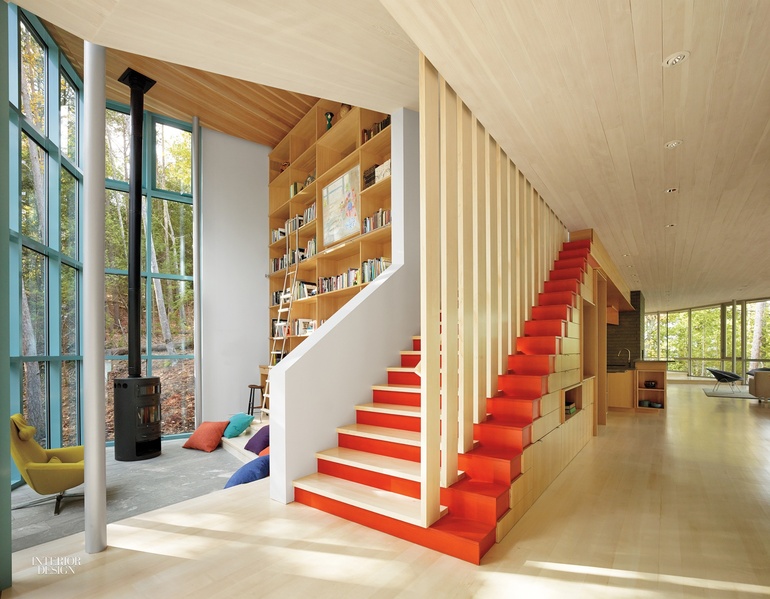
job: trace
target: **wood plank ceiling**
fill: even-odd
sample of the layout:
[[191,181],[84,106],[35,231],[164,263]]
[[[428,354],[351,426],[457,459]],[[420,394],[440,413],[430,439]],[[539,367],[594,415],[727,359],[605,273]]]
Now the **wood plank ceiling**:
[[[106,52],[107,99],[129,104],[129,87],[117,81],[121,74],[129,67],[159,82],[145,95],[145,108],[156,113],[190,122],[193,116],[198,116],[202,126],[271,147],[275,146],[314,104],[319,98],[267,86],[110,48]],[[47,21],[42,21],[82,78],[84,45],[81,38]]]
[[[277,5],[268,1],[212,3],[202,0],[112,0],[63,3],[52,0],[19,0],[19,4],[79,36],[116,49],[296,92],[291,97],[298,111],[306,97],[325,97],[389,112],[400,106],[417,106],[417,47],[422,50],[477,115],[570,229],[595,228],[632,289],[642,289],[649,310],[671,309],[770,296],[770,60],[770,2],[759,0],[587,0],[520,2],[505,0],[455,0],[439,5],[433,0],[359,0],[354,7],[344,0],[291,0]],[[224,110],[232,121],[251,120],[250,92],[244,87]],[[662,67],[665,57],[686,50],[690,56],[673,68]],[[683,140],[677,148],[665,149],[666,141]],[[182,75],[170,73],[174,86]]]
[[[489,128],[570,229],[594,227],[633,289],[643,289],[648,310],[673,309],[731,300],[770,296],[770,84],[768,73],[770,50],[770,3],[751,1],[730,2],[686,0],[588,0],[517,2],[475,0],[452,3],[452,11],[437,11],[429,0],[381,0],[393,16]],[[689,57],[673,68],[662,67],[665,58],[678,51],[689,51]],[[670,151],[664,144],[677,138],[683,143]]]

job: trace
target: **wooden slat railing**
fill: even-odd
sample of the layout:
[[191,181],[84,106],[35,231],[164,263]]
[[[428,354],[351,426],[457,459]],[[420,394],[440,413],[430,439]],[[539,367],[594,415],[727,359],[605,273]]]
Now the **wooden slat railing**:
[[505,372],[507,355],[515,352],[515,343],[568,233],[564,226],[500,146],[424,56],[420,60],[421,214],[422,438],[422,482],[423,524],[427,527],[439,517],[439,485],[448,486],[457,480],[457,454],[472,449],[474,424],[486,418],[486,398],[497,393],[497,376]]

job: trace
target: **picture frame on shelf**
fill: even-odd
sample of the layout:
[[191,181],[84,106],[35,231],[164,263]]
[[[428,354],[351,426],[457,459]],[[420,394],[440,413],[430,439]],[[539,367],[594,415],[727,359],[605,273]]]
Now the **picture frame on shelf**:
[[297,321],[297,335],[302,337],[310,335],[315,329],[315,322],[313,319],[299,318]]

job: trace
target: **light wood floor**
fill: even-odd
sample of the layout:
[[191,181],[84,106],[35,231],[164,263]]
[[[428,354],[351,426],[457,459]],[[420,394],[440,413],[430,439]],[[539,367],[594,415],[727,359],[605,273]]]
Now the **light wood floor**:
[[[267,481],[237,487],[108,525],[108,551],[93,555],[84,554],[82,534],[14,553],[14,587],[1,596],[55,598],[154,597],[356,597],[591,597],[754,597],[770,595],[770,406],[752,401],[705,397],[699,386],[674,384],[670,388],[667,416],[610,413],[608,423],[557,479],[504,540],[494,547],[477,567],[296,504],[284,505],[268,500]],[[41,574],[38,563],[46,558],[69,558],[74,572]]]

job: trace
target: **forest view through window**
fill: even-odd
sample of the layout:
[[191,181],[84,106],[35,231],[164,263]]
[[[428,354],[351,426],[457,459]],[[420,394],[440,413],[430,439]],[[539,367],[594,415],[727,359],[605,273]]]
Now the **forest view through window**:
[[[9,196],[18,200],[10,203],[10,252],[11,364],[10,413],[20,412],[36,429],[35,439],[45,448],[80,444],[80,376],[82,360],[80,353],[80,291],[82,267],[80,252],[80,237],[82,173],[79,168],[79,118],[82,108],[82,83],[38,19],[11,5],[2,9],[9,11],[9,70],[17,80],[10,88],[17,92],[10,100],[10,163]],[[11,479],[15,482],[21,479],[14,468]]]
[[711,377],[707,368],[733,371],[745,378],[752,368],[770,367],[770,298],[675,311],[645,315],[645,358],[670,360],[668,370],[685,373],[691,376]]
[[[193,255],[191,181],[192,136],[190,126],[145,113],[143,165],[147,180],[143,181],[141,247],[141,278],[142,282],[141,329],[142,365],[144,375],[161,377],[161,431],[165,436],[191,432],[195,426],[193,323],[194,311],[192,264]],[[105,359],[108,439],[113,439],[113,379],[127,376],[128,321],[127,284],[128,186],[130,163],[130,122],[128,112],[121,107],[109,107],[106,113],[106,212],[105,216],[106,252]]]

